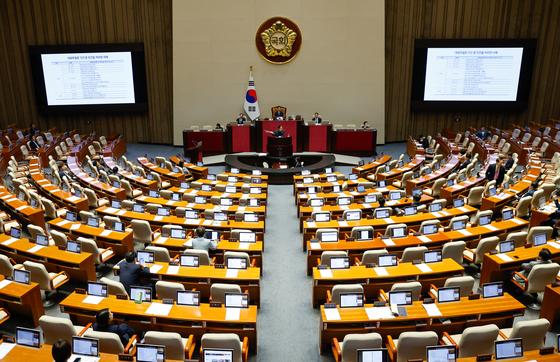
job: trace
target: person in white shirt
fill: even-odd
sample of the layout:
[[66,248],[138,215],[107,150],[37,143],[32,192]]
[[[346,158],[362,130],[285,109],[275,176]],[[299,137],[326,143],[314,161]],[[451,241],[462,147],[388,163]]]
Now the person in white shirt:
[[205,233],[206,231],[204,227],[200,226],[195,230],[195,234],[196,236],[192,241],[192,249],[201,250],[215,250],[217,247],[217,241],[205,238]]

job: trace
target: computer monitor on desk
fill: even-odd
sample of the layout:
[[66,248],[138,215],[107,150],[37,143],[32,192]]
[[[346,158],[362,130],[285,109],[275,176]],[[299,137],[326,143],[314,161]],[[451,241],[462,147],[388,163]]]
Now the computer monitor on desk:
[[203,351],[202,362],[233,362],[233,350],[229,349],[204,349]]
[[343,308],[356,308],[363,307],[364,297],[362,293],[341,293],[340,296],[340,307]]
[[147,287],[133,286],[131,286],[130,291],[130,299],[133,300],[139,300],[143,302],[151,302],[152,298],[152,295],[151,288]]
[[198,291],[182,291],[178,290],[176,299],[178,305],[193,306],[199,306],[200,304],[200,292]]
[[30,347],[39,348],[40,346],[40,331],[38,330],[20,327],[16,327],[16,344]]
[[350,261],[349,257],[333,257],[331,258],[330,259],[330,263],[329,267],[332,269],[346,269],[350,268]]
[[394,266],[398,265],[398,260],[396,255],[388,254],[386,255],[380,255],[378,258],[378,266],[381,267],[387,267]]
[[320,242],[337,242],[338,240],[338,233],[335,231],[331,232],[322,232],[320,235]]
[[521,338],[512,339],[500,341],[495,341],[495,356],[496,360],[516,358],[519,358],[523,356],[523,346]]
[[426,348],[426,358],[427,362],[455,362],[457,357],[457,351],[455,346],[431,346]]
[[225,307],[228,308],[248,308],[249,306],[249,295],[246,293],[225,293]]
[[137,344],[137,348],[136,359],[137,362],[165,362],[165,346],[159,345]]
[[199,265],[199,257],[196,255],[182,254],[180,257],[180,265],[186,267],[198,267]]
[[377,349],[361,349],[357,350],[357,362],[389,362],[387,349],[379,348]]
[[81,357],[99,357],[99,341],[98,339],[82,337],[76,336],[72,336],[72,353],[76,358]]
[[108,296],[108,288],[107,284],[95,282],[88,282],[87,289],[87,294],[93,296],[104,297],[104,298]]
[[503,296],[503,282],[494,282],[490,283],[487,283],[483,284],[482,289],[482,294],[483,298],[490,298],[499,297]]
[[410,291],[399,291],[395,292],[389,292],[389,304],[392,305],[411,305],[412,303],[412,292]]
[[313,218],[315,222],[329,222],[331,218],[331,216],[330,212],[317,212],[313,214]]
[[460,288],[458,287],[444,287],[438,289],[438,303],[452,302],[461,300],[460,299]]

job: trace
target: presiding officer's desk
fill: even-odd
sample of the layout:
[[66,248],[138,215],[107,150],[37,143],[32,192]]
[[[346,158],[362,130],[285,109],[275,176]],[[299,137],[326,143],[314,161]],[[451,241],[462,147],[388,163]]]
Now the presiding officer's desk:
[[88,199],[84,196],[78,197],[69,192],[61,190],[59,187],[53,184],[41,173],[41,169],[36,158],[29,161],[29,172],[33,181],[33,183],[41,193],[47,195],[48,198],[55,201],[57,205],[75,211],[85,211],[89,210]]
[[387,312],[387,307],[374,308],[372,304],[367,304],[363,307],[357,308],[337,308],[340,318],[329,320],[325,312],[325,307],[321,305],[320,344],[321,353],[326,351],[331,347],[332,338],[337,337],[340,341],[347,333],[367,333],[374,331],[385,337],[390,334],[395,340],[402,331],[434,331],[440,335],[445,331],[450,334],[461,333],[466,327],[490,324],[495,324],[502,328],[511,326],[515,317],[524,313],[525,306],[507,293],[500,297],[470,300],[465,296],[458,302],[434,303],[437,307],[436,315],[430,315],[424,307],[421,301],[415,301],[412,305],[406,306],[407,316],[395,316]]
[[54,229],[69,235],[73,235],[76,237],[84,237],[94,239],[99,247],[106,248],[111,247],[117,256],[123,256],[128,252],[134,250],[133,233],[131,229],[126,229],[122,232],[106,229],[102,227],[95,227],[84,224],[78,221],[72,222],[61,218],[57,218],[48,222],[49,226]]
[[0,285],[3,285],[0,289],[0,306],[4,307],[11,313],[16,313],[30,317],[31,317],[34,326],[38,326],[40,317],[45,314],[44,308],[41,296],[41,292],[38,284],[33,282],[29,284],[24,284],[11,281],[8,283],[4,276],[0,275]]
[[60,303],[60,308],[63,313],[68,313],[74,325],[83,325],[95,321],[96,315],[99,311],[107,308],[111,310],[116,322],[125,321],[136,331],[154,331],[179,332],[185,339],[192,333],[198,341],[204,333],[237,333],[241,339],[248,337],[250,350],[256,354],[257,346],[257,306],[251,305],[247,308],[240,308],[240,314],[238,319],[227,319],[226,307],[213,307],[203,302],[199,307],[193,306],[171,305],[169,310],[151,312],[153,309],[152,305],[161,306],[161,301],[154,300],[150,303],[145,302],[139,304],[132,300],[117,299],[113,294],[104,298],[97,304],[90,304],[83,302],[87,295],[74,292]]
[[[145,265],[150,268],[150,273],[154,279],[172,282],[180,283],[184,285],[186,290],[195,289],[200,291],[202,300],[208,300],[210,296],[210,288],[213,283],[221,283],[236,284],[241,287],[242,291],[248,290],[250,303],[260,305],[260,268],[250,266],[246,269],[236,269],[218,268],[214,265],[201,265],[197,267],[185,267],[178,265],[171,265],[170,263],[156,262],[154,263]],[[113,269],[115,274],[119,273],[119,264],[116,264]]]
[[188,219],[175,216],[162,216],[146,213],[142,213],[131,211],[124,209],[118,209],[104,206],[96,209],[98,214],[116,216],[126,220],[130,220],[135,219],[148,221],[152,226],[155,225],[161,226],[166,224],[179,225],[186,227],[195,228],[199,226],[204,226],[208,228],[216,229],[222,231],[230,231],[233,229],[245,229],[257,232],[264,232],[265,226],[264,221],[252,222],[236,221],[232,220],[228,221],[217,221],[202,219]]
[[388,218],[376,219],[362,219],[354,221],[345,221],[333,220],[325,222],[305,221],[303,223],[304,234],[303,241],[303,250],[306,246],[305,242],[314,237],[318,229],[331,228],[337,229],[341,232],[348,233],[348,237],[352,227],[363,226],[372,226],[374,229],[374,233],[384,231],[389,225],[402,223],[406,224],[409,228],[420,225],[423,221],[438,220],[448,220],[456,216],[469,215],[474,214],[477,210],[473,207],[467,205],[462,207],[447,209],[437,212],[418,213],[414,215],[392,216]]
[[486,253],[483,258],[482,269],[480,273],[480,284],[496,281],[504,281],[510,278],[512,272],[521,270],[521,264],[532,261],[537,259],[539,253],[543,248],[547,248],[552,254],[552,260],[556,261],[560,259],[560,243],[550,239],[546,244],[538,246],[533,246],[528,248],[522,247],[517,248],[511,252],[494,254]]
[[392,157],[389,155],[382,155],[377,159],[371,162],[365,164],[361,166],[355,167],[352,169],[352,173],[356,174],[360,177],[366,177],[369,173],[374,173],[376,169],[380,166],[384,165],[390,161]]
[[421,282],[424,290],[428,291],[431,284],[438,286],[442,286],[447,278],[454,276],[459,276],[464,274],[464,267],[452,259],[444,259],[440,262],[415,264],[408,262],[400,263],[396,266],[388,267],[373,267],[351,265],[348,269],[323,269],[313,268],[313,306],[316,307],[326,301],[326,292],[331,290],[334,285],[339,284],[358,283],[363,285],[366,299],[376,299],[379,294],[380,289],[389,290],[394,283],[398,282],[415,280]]
[[[264,244],[262,240],[262,235],[256,235],[258,240],[254,243],[239,242],[221,239],[218,242],[216,251],[211,254],[217,257],[217,262],[220,263],[223,261],[223,253],[227,251],[244,252],[248,254],[253,259],[255,259],[257,266],[262,268],[262,252],[264,248]],[[159,246],[164,247],[169,250],[170,256],[173,257],[182,253],[186,249],[192,247],[192,239],[190,236],[185,239],[173,238],[169,237],[159,236],[151,243],[155,246]]]
[[5,234],[0,234],[0,253],[5,255],[19,263],[27,261],[33,261],[44,265],[48,271],[58,273],[62,271],[66,272],[71,280],[83,282],[92,281],[96,281],[95,261],[92,254],[86,252],[76,253],[61,250],[56,246],[52,245],[48,246],[41,246],[29,241],[28,239],[15,239]]

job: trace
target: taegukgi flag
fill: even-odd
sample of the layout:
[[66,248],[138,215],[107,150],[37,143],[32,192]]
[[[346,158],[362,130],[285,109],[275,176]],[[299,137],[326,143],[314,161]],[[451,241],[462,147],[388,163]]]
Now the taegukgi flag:
[[252,74],[252,67],[251,67],[248,84],[247,90],[245,96],[244,107],[243,107],[247,115],[252,121],[260,117],[260,112],[256,90]]

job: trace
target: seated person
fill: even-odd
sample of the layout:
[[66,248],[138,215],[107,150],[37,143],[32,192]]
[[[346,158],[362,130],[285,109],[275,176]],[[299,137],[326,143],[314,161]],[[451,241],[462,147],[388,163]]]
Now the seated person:
[[190,175],[190,172],[187,167],[184,166],[184,160],[183,162],[182,160],[178,162],[178,167],[182,169],[183,173],[183,174],[188,175]]
[[527,263],[523,263],[521,267],[522,267],[522,274],[526,277],[527,277],[532,269],[535,265],[552,263],[551,262],[552,254],[548,248],[544,248],[540,250],[540,251],[537,259],[533,261]]
[[277,120],[283,120],[285,115],[284,114],[281,110],[276,110],[278,111],[275,111],[274,115],[274,119]]
[[482,127],[476,134],[480,139],[485,140],[489,137],[490,133],[487,131],[485,127]]
[[242,113],[241,112],[236,120],[236,123],[242,125],[240,124],[244,124],[247,120],[246,116]]
[[150,274],[149,268],[136,263],[135,259],[136,257],[135,252],[128,252],[125,256],[125,260],[119,263],[118,265],[120,269],[119,272],[119,280],[124,286],[128,294],[130,294],[130,287],[137,285],[145,285],[144,280],[148,278]]
[[322,120],[322,119],[318,112],[315,112],[313,117],[312,120],[314,122],[317,124],[321,124]]
[[283,125],[279,125],[276,131],[273,133],[275,137],[283,137],[285,136],[285,132],[282,126]]
[[201,250],[215,250],[217,247],[217,243],[216,241],[205,238],[205,235],[206,231],[204,227],[200,226],[195,230],[196,237],[192,239],[192,249]]
[[125,323],[118,324],[113,322],[113,316],[112,312],[108,309],[103,309],[97,313],[96,317],[96,321],[92,327],[94,331],[114,333],[118,335],[123,345],[126,346],[130,339],[135,333],[133,329]]
[[62,339],[58,339],[52,346],[51,353],[54,361],[57,362],[67,362],[70,358],[72,354],[72,349],[70,343],[67,341]]
[[31,151],[35,151],[39,149],[40,147],[36,140],[36,136],[34,134],[31,138],[31,140],[29,142],[29,146]]
[[215,127],[215,130],[220,131],[224,131],[224,130],[223,126],[219,123],[217,123]]
[[364,120],[361,126],[362,129],[369,129],[370,127],[368,121],[366,120],[365,122]]
[[459,168],[459,170],[465,169],[470,163],[471,161],[471,154],[465,154],[465,159],[461,164]]

